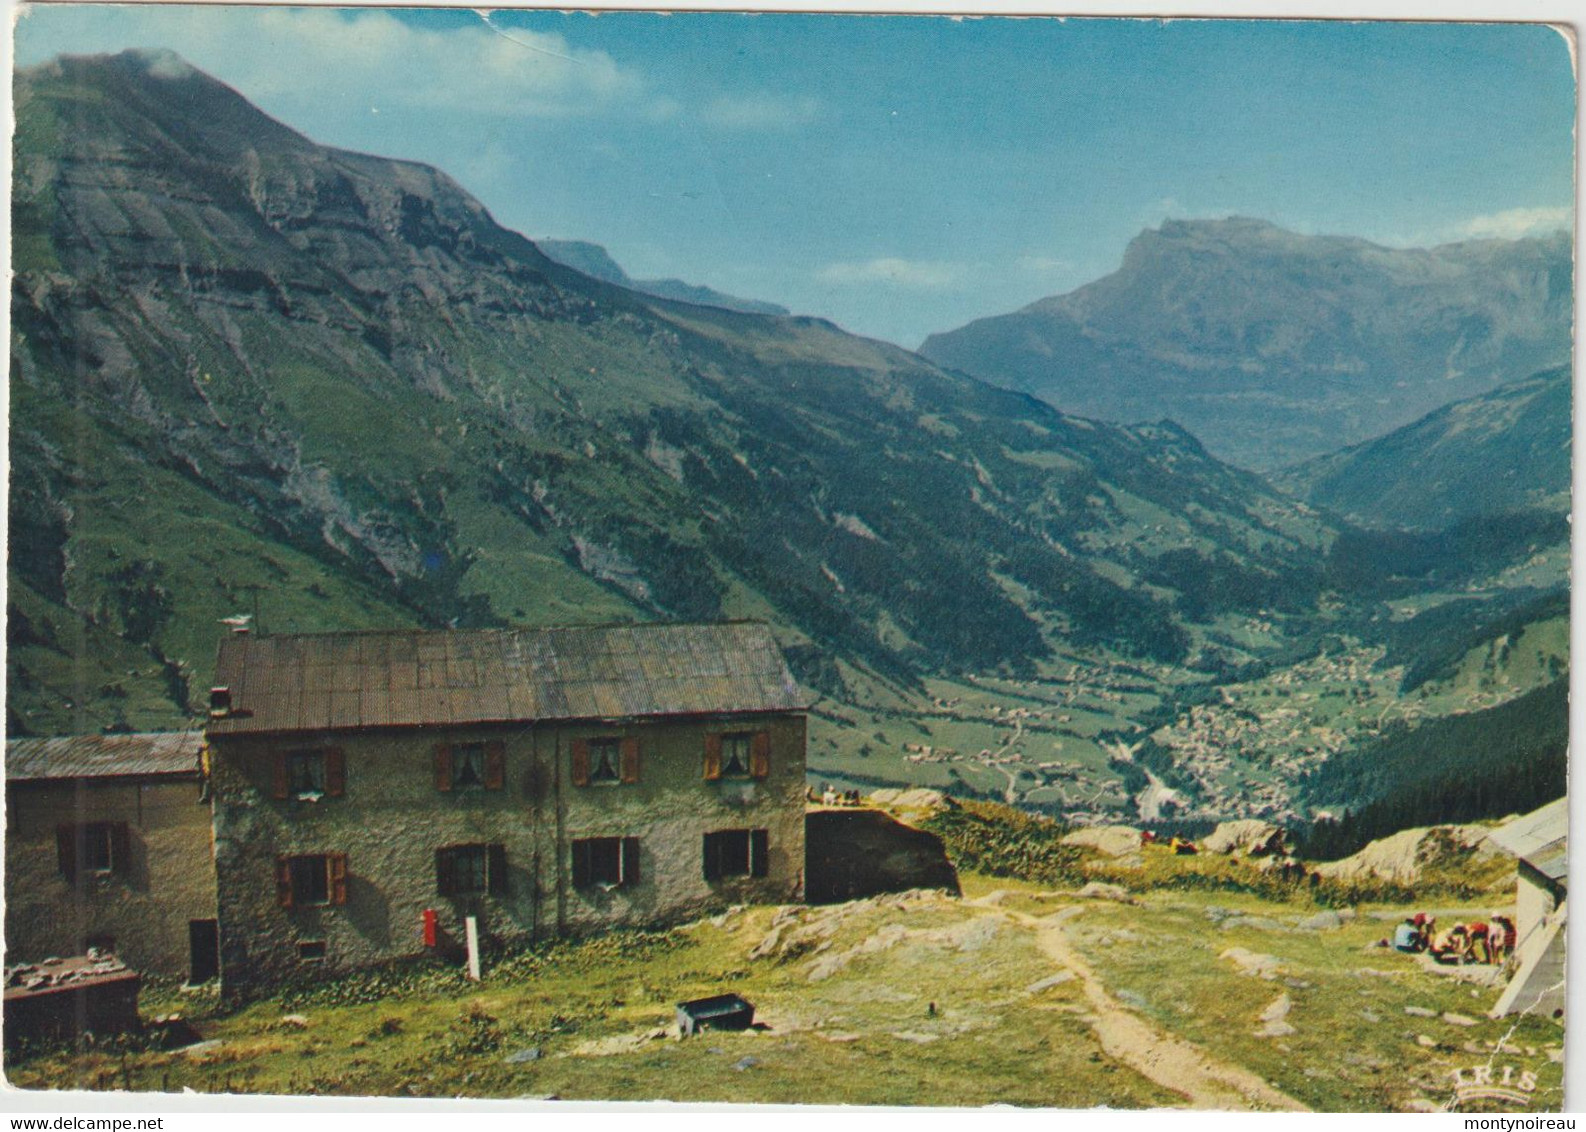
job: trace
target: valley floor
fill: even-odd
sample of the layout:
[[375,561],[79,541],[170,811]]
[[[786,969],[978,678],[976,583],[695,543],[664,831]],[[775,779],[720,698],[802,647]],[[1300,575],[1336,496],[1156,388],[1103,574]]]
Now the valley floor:
[[[1525,1108],[1557,1111],[1562,1105],[1562,1026],[1549,1018],[1487,1019],[1497,988],[1425,970],[1414,958],[1373,947],[1405,909],[1366,906],[1338,921],[1302,899],[1284,904],[1247,895],[1161,889],[1121,901],[966,874],[963,899],[919,892],[823,907],[749,907],[662,933],[623,933],[503,959],[474,985],[449,968],[373,974],[279,996],[227,1014],[199,993],[147,992],[144,1013],[181,1011],[204,1040],[183,1050],[119,1049],[48,1053],[8,1064],[9,1081],[20,1088],[369,1095],[924,1105],[1372,1110],[1431,1110],[1457,1105],[1456,1076],[1490,1065],[1496,1079],[1534,1080]],[[753,1001],[762,1029],[673,1037],[673,1003],[727,989]],[[1488,905],[1440,909],[1447,916],[1485,916]]]

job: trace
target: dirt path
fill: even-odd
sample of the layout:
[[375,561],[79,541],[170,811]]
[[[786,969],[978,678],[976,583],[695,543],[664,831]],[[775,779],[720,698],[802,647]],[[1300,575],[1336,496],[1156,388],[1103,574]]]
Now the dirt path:
[[1086,909],[1078,904],[1041,919],[1024,913],[1009,913],[1036,930],[1038,945],[1049,958],[1078,975],[1093,1013],[1086,1016],[1105,1053],[1163,1087],[1186,1096],[1192,1107],[1197,1109],[1307,1111],[1307,1107],[1244,1068],[1223,1064],[1192,1043],[1162,1032],[1115,1000],[1089,965],[1068,940],[1063,926]]

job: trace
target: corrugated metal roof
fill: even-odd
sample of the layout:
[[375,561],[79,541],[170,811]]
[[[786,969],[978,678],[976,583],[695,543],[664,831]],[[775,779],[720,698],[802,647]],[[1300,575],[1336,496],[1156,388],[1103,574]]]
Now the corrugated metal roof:
[[230,689],[231,715],[210,720],[209,731],[218,735],[373,727],[797,711],[809,707],[808,698],[793,679],[767,625],[750,621],[713,624],[663,624],[521,629],[374,632],[283,636],[232,635],[221,641],[214,683]]
[[1493,831],[1488,838],[1506,851],[1523,860],[1553,880],[1562,880],[1567,874],[1568,798],[1560,798]]
[[199,753],[204,737],[201,732],[175,732],[171,733],[123,733],[8,739],[6,745],[6,779],[13,781],[164,775],[199,775]]

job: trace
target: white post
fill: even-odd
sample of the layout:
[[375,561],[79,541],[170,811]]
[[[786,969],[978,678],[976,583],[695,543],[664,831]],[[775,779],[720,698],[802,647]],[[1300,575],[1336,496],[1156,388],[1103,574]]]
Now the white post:
[[478,925],[476,916],[467,916],[466,921],[466,935],[468,974],[470,980],[479,981],[481,977],[480,967],[478,933]]

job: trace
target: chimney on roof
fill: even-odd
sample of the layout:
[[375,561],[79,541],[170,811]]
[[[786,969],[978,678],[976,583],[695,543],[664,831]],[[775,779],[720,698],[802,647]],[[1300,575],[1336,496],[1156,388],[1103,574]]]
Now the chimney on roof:
[[210,690],[209,714],[211,718],[223,718],[230,714],[232,709],[231,692],[229,686],[214,686]]

